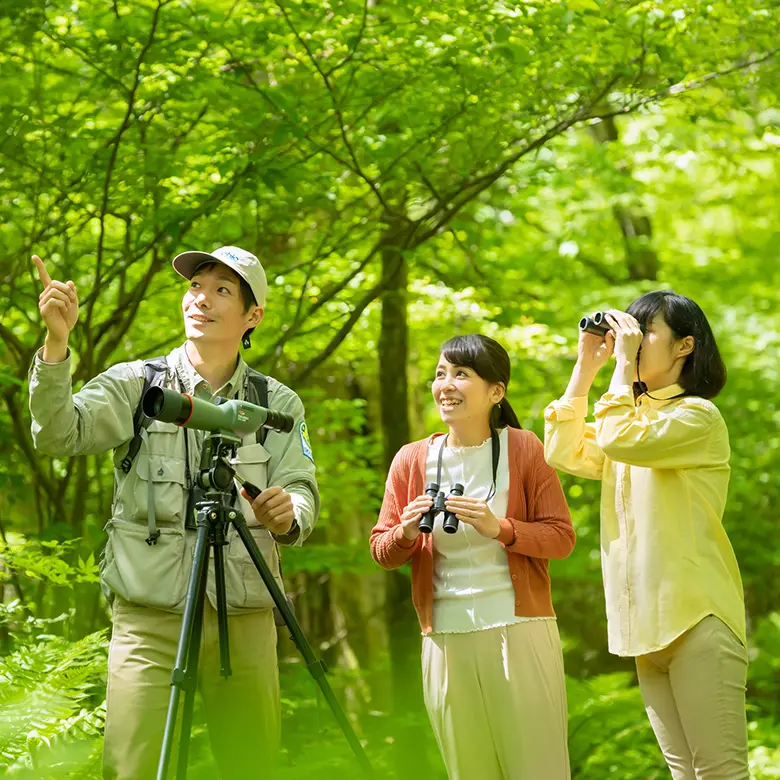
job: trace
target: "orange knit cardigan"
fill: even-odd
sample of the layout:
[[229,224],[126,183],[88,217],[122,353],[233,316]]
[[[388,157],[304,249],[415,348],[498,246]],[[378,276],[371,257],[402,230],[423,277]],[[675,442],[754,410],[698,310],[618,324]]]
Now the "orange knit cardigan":
[[[506,549],[510,574],[515,593],[515,615],[526,617],[551,617],[555,615],[551,599],[548,559],[565,558],[574,550],[575,538],[568,507],[556,472],[545,462],[542,443],[533,432],[508,428],[510,478],[507,518],[500,518],[501,530],[497,539]],[[412,559],[412,598],[423,633],[431,633],[433,606],[433,534],[420,534],[413,543],[403,537],[399,519],[404,507],[424,492],[426,463],[429,444],[442,434],[435,434],[429,438],[406,445],[396,454],[391,466],[378,522],[371,532],[370,545],[373,559],[386,569],[394,569]]]

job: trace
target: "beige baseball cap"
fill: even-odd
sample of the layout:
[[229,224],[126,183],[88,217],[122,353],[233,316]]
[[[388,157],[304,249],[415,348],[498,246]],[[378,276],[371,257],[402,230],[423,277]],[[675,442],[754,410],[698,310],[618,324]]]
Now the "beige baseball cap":
[[214,250],[213,252],[189,251],[181,253],[174,258],[172,262],[173,268],[184,278],[191,279],[198,267],[206,262],[218,262],[227,266],[247,282],[258,306],[265,308],[267,289],[267,282],[265,272],[262,265],[256,256],[245,250],[234,246],[225,246]]

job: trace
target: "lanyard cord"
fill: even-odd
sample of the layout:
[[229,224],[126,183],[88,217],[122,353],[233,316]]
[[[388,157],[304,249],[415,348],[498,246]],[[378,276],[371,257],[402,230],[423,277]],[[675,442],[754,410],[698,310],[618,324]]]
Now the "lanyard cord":
[[[499,435],[496,429],[491,427],[492,470],[492,485],[486,500],[487,503],[495,496],[496,490],[497,472],[500,454],[500,442]],[[436,485],[441,485],[443,455],[443,451],[447,444],[449,434],[446,434],[443,440],[439,451],[437,463],[437,472]]]
[[632,385],[636,401],[641,395],[645,395],[653,400],[664,401],[676,399],[687,395],[687,391],[684,390],[683,392],[666,399],[658,398],[650,394],[645,383],[641,381],[641,378],[639,372],[639,356],[641,352],[641,351],[637,354],[636,363],[637,382]]

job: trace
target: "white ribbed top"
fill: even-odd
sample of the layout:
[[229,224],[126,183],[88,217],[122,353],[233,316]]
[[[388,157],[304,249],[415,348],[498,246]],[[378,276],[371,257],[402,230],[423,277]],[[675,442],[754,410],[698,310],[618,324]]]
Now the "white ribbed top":
[[[441,512],[436,518],[433,531],[434,573],[433,633],[458,633],[475,631],[522,622],[530,618],[518,618],[514,613],[515,597],[505,550],[498,541],[481,536],[472,526],[461,522],[456,533],[447,535],[442,528],[444,516]],[[452,485],[459,483],[465,486],[464,495],[485,500],[489,494],[492,483],[492,447],[489,437],[483,444],[467,447],[446,447],[443,453],[440,489],[447,495]],[[495,495],[488,503],[497,518],[506,517],[509,489],[508,432],[504,429],[499,433],[500,449]],[[445,437],[438,437],[428,448],[425,482],[436,482],[438,457]]]

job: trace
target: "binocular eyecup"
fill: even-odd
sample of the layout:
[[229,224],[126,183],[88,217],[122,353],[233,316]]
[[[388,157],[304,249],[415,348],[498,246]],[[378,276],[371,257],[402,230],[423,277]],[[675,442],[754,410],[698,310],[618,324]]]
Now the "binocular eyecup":
[[[432,533],[436,515],[442,512],[444,513],[443,530],[447,533],[451,534],[456,532],[458,527],[459,522],[455,514],[446,510],[446,498],[444,492],[440,490],[440,486],[436,483],[427,483],[425,489],[425,494],[433,499],[433,504],[430,510],[422,515],[418,525],[419,529],[422,533]],[[450,496],[462,496],[464,492],[464,486],[458,482],[450,490]]]

